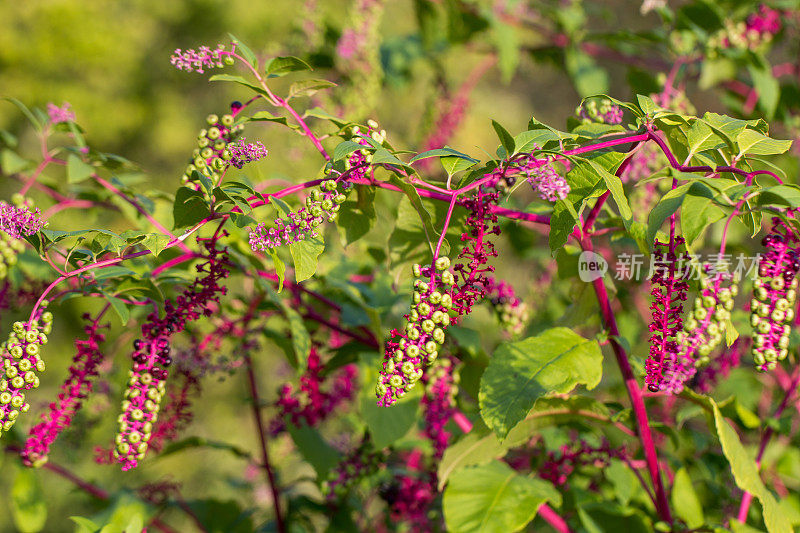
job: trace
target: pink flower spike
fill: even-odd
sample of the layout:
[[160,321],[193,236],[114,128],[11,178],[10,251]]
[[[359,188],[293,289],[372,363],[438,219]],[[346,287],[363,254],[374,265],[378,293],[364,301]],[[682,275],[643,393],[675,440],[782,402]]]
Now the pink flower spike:
[[52,103],[47,103],[47,111],[51,124],[55,124],[65,122],[74,122],[76,117],[71,108],[70,104],[65,102],[61,107],[59,107]]
[[235,50],[235,43],[231,45],[231,50],[226,50],[224,45],[220,44],[213,50],[206,46],[201,46],[199,50],[189,49],[184,51],[181,49],[176,49],[170,59],[172,65],[174,65],[177,69],[189,72],[195,71],[202,74],[207,68],[221,68],[226,64],[232,64]]
[[26,236],[39,232],[46,224],[41,218],[40,212],[38,208],[31,212],[24,204],[21,208],[0,200],[0,229],[13,238],[20,239]]

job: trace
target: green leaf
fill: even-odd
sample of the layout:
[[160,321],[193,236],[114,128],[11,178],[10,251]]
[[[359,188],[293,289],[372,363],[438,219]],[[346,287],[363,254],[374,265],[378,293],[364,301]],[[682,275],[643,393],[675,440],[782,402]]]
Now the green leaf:
[[38,476],[38,471],[27,468],[18,468],[11,490],[10,504],[13,521],[18,531],[22,533],[36,533],[43,530],[47,519],[47,506]]
[[752,155],[774,155],[784,153],[789,150],[792,144],[792,140],[781,140],[773,139],[757,131],[750,129],[746,129],[737,136],[737,140],[739,147],[739,157],[745,154]]
[[451,446],[446,449],[438,468],[439,491],[443,488],[451,474],[455,471],[468,466],[484,464],[501,457],[507,452],[507,446],[499,441],[493,434],[483,435],[476,431],[473,431]]
[[238,446],[219,441],[211,440],[198,436],[194,436],[170,443],[158,454],[157,458],[162,458],[169,455],[183,451],[196,448],[209,448],[219,450],[228,451],[236,457],[244,459],[252,459],[251,454]]
[[748,454],[735,431],[723,417],[718,406],[711,399],[716,429],[722,446],[723,453],[728,460],[737,486],[741,489],[754,495],[762,504],[764,521],[769,533],[792,533],[792,529],[771,492],[764,485],[759,475],[756,463]]
[[491,36],[498,53],[498,63],[503,80],[506,84],[510,81],[520,61],[520,45],[517,30],[514,25],[501,22],[498,18],[493,18],[491,26]]
[[410,164],[420,160],[435,157],[443,157],[454,156],[477,163],[480,161],[454,149],[446,146],[445,147],[422,152],[413,157],[409,162]]
[[377,148],[374,153],[371,163],[374,165],[381,164],[389,164],[404,167],[408,167],[408,165],[400,160],[393,154],[384,148]]
[[238,75],[224,74],[215,74],[209,78],[209,81],[215,82],[216,81],[224,81],[236,83],[250,89],[259,94],[266,96],[267,94],[263,88],[249,81],[243,77]]
[[420,218],[428,242],[432,249],[431,242],[439,236],[437,232],[433,227],[430,215],[423,205],[419,194],[414,186],[400,179],[397,176],[391,175],[389,182],[398,187],[403,191],[413,207],[417,212]]
[[327,80],[317,79],[306,79],[294,83],[290,86],[288,98],[293,98],[303,96],[312,96],[318,91],[324,89],[335,87],[338,85],[337,84]]
[[758,93],[758,105],[764,112],[768,120],[773,118],[779,102],[780,96],[780,85],[778,80],[773,76],[771,67],[766,59],[762,58],[761,65],[748,64],[748,69],[752,77],[755,91]]
[[652,209],[648,217],[647,237],[647,242],[648,248],[652,248],[657,233],[666,219],[670,217],[683,203],[687,192],[692,183],[687,183],[667,192]]
[[473,167],[478,162],[470,158],[468,159],[458,156],[447,156],[440,158],[440,163],[450,178],[456,173]]
[[230,32],[229,35],[231,42],[235,44],[235,48],[242,57],[256,70],[258,70],[258,62],[257,57],[248,46],[247,46],[232,34]]
[[340,459],[340,453],[329,445],[321,436],[317,430],[306,425],[297,427],[289,422],[287,429],[301,454],[308,463],[312,465],[317,473],[319,479],[324,479],[329,471],[339,463]]
[[294,262],[295,276],[296,281],[300,282],[313,276],[316,271],[319,256],[324,250],[325,247],[322,233],[316,237],[308,237],[296,243],[291,244],[289,248]]
[[204,499],[202,500],[194,500],[187,502],[193,514],[203,526],[203,530],[209,533],[251,533],[256,530],[251,515],[253,510],[244,510],[234,500],[224,501],[213,499]]
[[705,519],[701,503],[694,489],[692,482],[685,467],[679,469],[675,474],[671,495],[671,502],[677,516],[684,520],[687,526],[693,529],[698,528],[705,523]]
[[[711,199],[701,195],[687,194],[684,200],[681,210],[681,228],[687,243],[691,245],[698,239],[709,226],[725,217],[725,213],[721,208],[714,204]],[[691,191],[697,191],[696,187]]]
[[296,358],[297,368],[302,371],[307,368],[311,345],[310,336],[300,315],[295,309],[288,305],[282,304],[283,310],[289,323],[293,347]]
[[149,249],[155,257],[158,257],[170,241],[170,237],[166,235],[155,233],[151,233],[146,235],[142,243],[142,245]]
[[369,232],[375,224],[376,216],[374,205],[375,192],[375,188],[361,185],[355,185],[356,199],[349,199],[342,204],[337,222],[338,227],[346,245],[350,244],[361,238]]
[[350,140],[346,140],[337,145],[334,150],[333,155],[333,160],[336,161],[343,159],[352,153],[366,148],[365,146]]
[[263,110],[255,113],[246,120],[251,121],[262,121],[273,122],[281,124],[285,126],[289,126],[291,127],[286,117],[275,115],[267,111]]
[[67,159],[67,179],[68,183],[77,183],[89,178],[94,174],[94,167],[86,163],[79,157],[74,154],[70,154]]
[[762,190],[756,199],[757,205],[781,205],[795,208],[800,206],[800,188],[796,185],[788,184],[786,185],[779,185],[767,188]]
[[576,90],[581,97],[585,97],[601,93],[608,93],[609,83],[608,75],[605,70],[598,66],[592,57],[576,46],[569,46],[564,50],[565,56],[565,63],[566,69],[571,78]]
[[505,150],[506,157],[514,156],[515,152],[515,140],[505,128],[496,121],[492,120],[492,125],[496,132],[500,141],[502,146]]
[[651,115],[660,109],[660,106],[656,105],[654,101],[649,97],[641,94],[637,94],[636,96],[639,107],[644,115]]
[[271,59],[266,63],[265,68],[266,73],[271,77],[282,76],[291,72],[307,70],[313,70],[311,66],[301,59],[293,56],[280,56]]
[[110,295],[106,294],[105,296],[108,301],[121,320],[123,326],[126,325],[130,317],[130,311],[124,301],[120,299]]
[[97,533],[101,529],[100,526],[88,518],[84,517],[76,516],[70,516],[69,519],[73,521],[77,527],[74,533]]
[[452,475],[443,496],[443,508],[447,530],[456,533],[478,532],[483,533],[509,533],[521,530],[533,519],[543,503],[550,501],[556,506],[561,505],[561,496],[551,484],[543,480],[518,474],[505,463],[495,461],[490,464],[462,469]]
[[173,209],[174,227],[176,229],[192,225],[202,220],[210,215],[210,210],[205,198],[202,193],[193,189],[186,187],[180,187],[176,193]]
[[278,291],[276,292],[280,293],[283,288],[285,277],[285,264],[273,248],[269,248],[268,252],[272,259],[275,270],[279,278]]
[[617,176],[609,171],[600,164],[593,160],[586,160],[604,181],[616,204],[624,223],[626,229],[629,229],[633,219],[633,215],[622,185],[621,179]]
[[12,175],[24,170],[32,166],[31,162],[21,157],[14,151],[7,149],[3,149],[0,153],[0,169],[2,169],[3,173],[7,175]]
[[583,384],[592,390],[599,382],[602,375],[602,356],[598,342],[584,338],[567,328],[560,327],[547,330],[539,335],[517,342],[499,344],[481,380],[479,399],[481,414],[487,425],[501,438],[505,438],[510,430],[524,418],[538,399],[549,393],[568,394],[577,384]]
[[689,156],[693,156],[698,153],[707,150],[713,150],[725,146],[724,140],[717,135],[710,126],[703,121],[697,120],[690,128],[687,134],[688,147],[689,151]]
[[377,372],[369,372],[365,377],[365,386],[361,396],[361,414],[368,427],[372,441],[376,448],[382,449],[390,445],[407,434],[415,424],[417,420],[419,403],[422,387],[417,386],[390,407],[381,407],[377,405],[374,390],[374,384],[377,379]]
[[611,483],[614,487],[617,499],[623,506],[627,506],[637,489],[638,483],[636,476],[620,459],[613,459],[603,471],[604,475]]

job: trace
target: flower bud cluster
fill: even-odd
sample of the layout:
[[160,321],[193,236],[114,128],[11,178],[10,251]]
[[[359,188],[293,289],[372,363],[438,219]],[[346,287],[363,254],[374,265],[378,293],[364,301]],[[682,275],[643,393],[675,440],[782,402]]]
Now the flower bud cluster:
[[171,64],[180,70],[185,70],[189,72],[195,71],[202,74],[206,69],[213,68],[221,68],[226,65],[231,65],[234,63],[235,43],[232,43],[230,50],[226,50],[226,45],[218,44],[216,49],[211,49],[206,46],[201,46],[198,50],[190,49],[184,51],[180,49],[176,49],[170,59]]
[[359,447],[352,452],[332,470],[328,474],[327,478],[322,484],[322,491],[329,502],[343,499],[361,479],[377,473],[384,466],[385,458],[383,453],[375,450],[369,441],[364,440]]
[[763,371],[772,369],[788,355],[789,337],[797,303],[797,295],[798,281],[796,277],[800,266],[800,248],[794,235],[776,217],[773,232],[761,240],[767,251],[760,258],[758,269],[758,276],[754,281],[753,297],[751,301],[751,325],[754,329],[751,353],[757,369]]
[[70,104],[65,102],[61,107],[58,106],[53,103],[47,103],[47,113],[51,124],[56,124],[64,122],[74,122],[76,118],[75,114],[71,109]]
[[231,143],[240,135],[244,128],[242,124],[234,124],[235,116],[242,107],[237,101],[231,105],[231,112],[220,117],[215,114],[208,115],[206,119],[208,127],[201,130],[198,136],[197,146],[192,153],[192,158],[184,173],[181,181],[185,184],[193,180],[192,173],[196,171],[210,179],[216,184],[219,180],[220,173],[230,164],[232,164],[233,155],[231,151]]
[[455,371],[455,364],[450,358],[445,357],[438,360],[426,373],[427,381],[424,395],[421,401],[424,414],[424,430],[425,434],[432,444],[434,451],[434,458],[438,460],[442,458],[449,442],[450,432],[446,431],[445,427],[454,413],[456,403],[455,399],[458,389],[459,375]]
[[583,439],[575,443],[565,444],[557,451],[551,451],[547,453],[547,458],[540,468],[538,473],[540,477],[559,487],[567,488],[570,475],[578,468],[586,466],[593,466],[600,469],[608,467],[612,458],[620,458],[625,457],[625,448],[614,448],[605,440],[598,446],[592,446]]
[[[365,178],[372,158],[372,154],[364,150],[356,150],[347,157],[346,164],[347,173],[350,179],[361,179]],[[371,119],[367,121],[367,130],[364,135],[369,136],[372,140],[381,145],[386,141],[386,131],[380,128],[379,124],[375,121]],[[367,147],[371,146],[362,136],[361,126],[351,126],[349,140]]]
[[589,100],[575,110],[575,114],[584,124],[599,123],[614,125],[621,124],[623,119],[623,112],[620,107],[607,98],[604,98],[599,100],[595,99]]
[[487,280],[486,286],[488,291],[492,296],[490,301],[499,320],[503,328],[511,335],[517,335],[521,334],[529,319],[528,306],[516,297],[513,287],[509,284],[503,281],[499,281],[491,275]]
[[286,219],[281,218],[275,219],[275,226],[268,228],[262,223],[257,225],[250,233],[249,238],[250,246],[254,251],[271,249],[286,244],[292,244],[310,237],[315,237],[319,235],[319,228],[324,221],[334,222],[337,218],[340,206],[346,199],[346,193],[350,188],[349,182],[343,181],[337,185],[337,181],[333,179],[326,179],[321,182],[317,188],[311,190],[306,200],[306,206],[288,214]]
[[41,349],[48,341],[47,335],[51,333],[53,317],[52,313],[43,310],[48,302],[43,301],[34,318],[30,323],[22,322],[15,322],[7,340],[0,345],[0,352],[2,359],[2,377],[0,377],[0,434],[9,431],[20,414],[28,411],[30,406],[26,401],[26,391],[39,387],[39,378],[36,373],[45,371],[45,364],[41,357]]
[[685,279],[688,271],[688,256],[685,252],[677,253],[677,247],[686,243],[682,237],[673,237],[668,244],[656,240],[653,255],[654,272],[651,279],[653,302],[650,307],[652,314],[649,330],[651,332],[649,356],[646,362],[646,383],[650,392],[665,391],[676,393],[681,391],[673,388],[676,383],[683,383],[678,377],[689,371],[684,362],[679,356],[679,344],[676,337],[683,327],[683,303],[687,298],[688,284]]
[[[505,192],[517,182],[515,176],[520,175],[525,177],[534,191],[544,200],[551,202],[566,198],[570,188],[565,178],[561,176],[561,172],[566,173],[572,167],[568,160],[547,154],[538,159],[534,154],[540,147],[534,144],[534,150],[528,153],[519,154],[509,161],[506,167],[501,166],[484,176],[498,178],[490,184],[500,192]],[[556,164],[561,164],[564,170],[560,171],[556,168]]]
[[[51,445],[63,430],[69,427],[75,414],[80,408],[83,400],[91,393],[93,386],[93,378],[98,375],[98,367],[105,357],[99,347],[105,340],[105,335],[100,331],[102,327],[96,319],[83,328],[87,338],[75,340],[77,352],[69,369],[69,376],[62,385],[56,401],[49,405],[49,410],[41,416],[41,422],[31,428],[22,453],[23,461],[29,466],[40,466],[47,461]],[[89,314],[83,314],[84,320],[91,320]]]
[[22,238],[35,233],[44,228],[46,224],[42,219],[38,208],[34,209],[31,201],[17,192],[12,197],[12,204],[0,201],[0,280],[6,279],[9,269],[17,264],[17,257],[25,248]]
[[268,155],[268,151],[260,141],[253,143],[246,143],[244,138],[241,139],[228,145],[228,154],[230,157],[230,164],[234,166],[240,170],[245,164],[260,160]]
[[46,224],[41,218],[41,214],[38,208],[33,208],[30,200],[25,198],[21,194],[17,193],[12,196],[12,204],[0,200],[0,229],[12,238],[19,239],[33,234],[43,229]]
[[270,432],[274,436],[285,430],[287,418],[295,426],[307,425],[313,427],[327,418],[333,411],[344,403],[352,399],[356,390],[355,381],[357,374],[357,369],[355,365],[345,365],[332,379],[330,385],[326,387],[324,382],[326,377],[323,373],[324,367],[320,360],[319,351],[313,346],[309,354],[306,372],[301,376],[299,390],[295,391],[291,384],[284,384],[279,393],[279,398],[276,403],[279,413],[270,426]]
[[211,316],[219,302],[219,296],[226,293],[226,288],[219,283],[230,274],[226,267],[225,252],[216,248],[216,239],[202,239],[207,253],[207,261],[197,266],[198,278],[176,298],[174,305],[169,299],[164,305],[165,315],[162,319],[155,312],[148,315],[146,323],[142,325],[142,338],[134,340],[133,365],[122,405],[122,414],[118,417],[119,431],[115,440],[114,459],[121,464],[124,471],[136,466],[146,453],[158,415],[161,400],[165,393],[165,381],[169,373],[168,368],[172,363],[170,340],[173,335],[184,330],[187,323],[203,316]]
[[432,266],[421,267],[418,263],[412,267],[415,278],[411,310],[405,317],[405,325],[402,332],[393,329],[392,337],[386,344],[386,349],[376,389],[379,406],[389,406],[402,397],[419,381],[423,374],[423,367],[433,363],[439,355],[439,351],[445,340],[445,331],[451,321],[449,313],[454,304],[452,294],[455,278],[449,269],[450,259],[441,255]]

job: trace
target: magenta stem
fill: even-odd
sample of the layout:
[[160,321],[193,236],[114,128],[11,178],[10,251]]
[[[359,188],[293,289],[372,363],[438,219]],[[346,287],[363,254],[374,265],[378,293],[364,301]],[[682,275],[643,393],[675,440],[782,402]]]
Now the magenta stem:
[[[155,227],[160,231],[173,239],[177,239],[175,236],[145,210],[139,203],[124,193],[107,181],[95,174],[93,177],[99,184],[131,205]],[[180,242],[176,245],[183,251],[190,254],[190,249],[182,242]]]
[[[793,378],[785,392],[784,397],[772,416],[773,420],[779,418],[788,405],[790,400],[800,384],[800,367],[796,367]],[[760,468],[764,453],[769,442],[774,433],[773,427],[769,426],[763,432],[756,459],[756,467]],[[752,493],[745,491],[738,511],[737,520],[742,523],[746,522],[749,509],[752,499]]]
[[[610,341],[617,363],[619,367],[631,402],[638,435],[642,446],[650,477],[654,487],[656,496],[656,508],[661,518],[666,521],[671,523],[672,519],[666,492],[663,484],[655,446],[643,397],[625,351],[616,339],[619,333],[614,313],[611,307],[609,296],[602,277],[592,281],[604,323],[610,334]],[[584,251],[593,251],[590,238],[583,238],[579,241]]]

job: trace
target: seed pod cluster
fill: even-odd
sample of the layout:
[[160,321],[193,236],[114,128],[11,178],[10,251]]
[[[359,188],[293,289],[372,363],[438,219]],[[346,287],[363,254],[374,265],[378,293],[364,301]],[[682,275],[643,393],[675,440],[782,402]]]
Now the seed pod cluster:
[[3,373],[0,379],[0,434],[9,431],[20,414],[28,411],[30,406],[26,401],[26,391],[37,388],[39,384],[37,373],[45,371],[45,364],[41,357],[41,347],[48,343],[47,335],[51,332],[53,316],[49,311],[40,311],[46,304],[45,300],[41,305],[37,318],[30,323],[15,322],[7,340],[0,345],[3,368]]
[[399,337],[398,341],[387,341],[384,360],[376,388],[378,405],[387,406],[392,404],[407,393],[415,385],[423,375],[423,367],[432,363],[437,359],[440,348],[445,340],[445,331],[451,320],[449,313],[453,305],[452,290],[455,280],[450,268],[450,260],[446,257],[439,257],[432,266],[414,265],[412,270],[415,278],[411,310],[405,317],[405,325],[402,332],[393,329],[393,338]]
[[771,370],[788,355],[790,324],[794,320],[798,282],[796,276],[800,267],[800,251],[797,247],[797,241],[791,233],[783,227],[778,218],[774,231],[761,240],[767,251],[760,258],[758,276],[754,281],[753,297],[751,301],[751,325],[754,329],[751,352],[757,368],[762,371]]
[[192,158],[183,175],[182,182],[186,184],[193,180],[192,175],[195,170],[216,183],[219,178],[219,172],[225,169],[231,159],[231,153],[226,149],[228,145],[240,135],[244,128],[242,124],[234,125],[234,115],[242,106],[236,102],[232,106],[233,113],[224,115],[220,118],[217,114],[210,114],[206,120],[208,127],[201,130],[198,136],[197,146],[192,154]]

